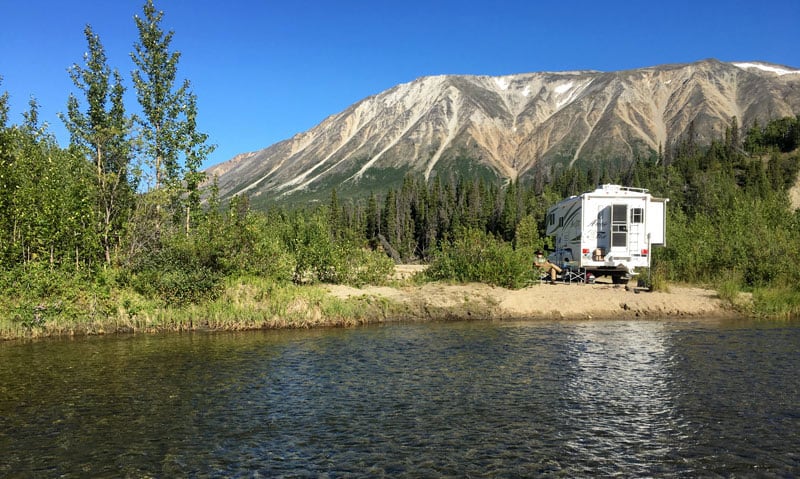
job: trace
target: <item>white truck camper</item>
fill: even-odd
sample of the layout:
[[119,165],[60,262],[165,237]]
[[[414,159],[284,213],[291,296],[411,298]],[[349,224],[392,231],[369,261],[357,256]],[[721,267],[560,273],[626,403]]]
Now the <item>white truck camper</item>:
[[646,189],[632,188],[617,185],[605,184],[593,191],[565,199],[548,209],[546,221],[546,234],[555,238],[555,251],[549,255],[549,261],[573,271],[582,271],[597,276],[610,276],[615,284],[626,283],[635,273],[635,268],[650,267],[651,250],[652,246],[665,245],[667,198],[654,198]]

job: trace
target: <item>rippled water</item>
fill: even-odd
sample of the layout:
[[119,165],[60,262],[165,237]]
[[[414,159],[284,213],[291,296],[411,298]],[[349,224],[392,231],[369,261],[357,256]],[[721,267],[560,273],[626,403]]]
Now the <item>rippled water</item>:
[[800,472],[800,324],[709,321],[492,322],[403,324],[352,329],[119,337],[0,344],[0,477],[497,477],[654,476],[661,477],[732,476],[789,477]]

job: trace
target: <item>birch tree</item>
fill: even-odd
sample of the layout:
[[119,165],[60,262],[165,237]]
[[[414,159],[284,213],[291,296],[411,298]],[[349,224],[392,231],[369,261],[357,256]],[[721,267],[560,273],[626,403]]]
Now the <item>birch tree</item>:
[[188,234],[192,208],[196,208],[199,198],[197,190],[205,175],[199,170],[202,163],[214,147],[207,144],[208,135],[197,131],[197,108],[196,96],[191,92],[189,79],[177,84],[177,69],[181,54],[169,48],[175,32],[162,30],[160,26],[164,12],[156,10],[152,0],[148,0],[143,7],[143,16],[134,16],[140,39],[134,45],[134,52],[130,55],[137,69],[132,72],[133,81],[143,116],[137,119],[141,127],[142,150],[152,169],[158,209],[167,204],[182,205],[185,209],[186,229]]
[[84,94],[87,105],[85,112],[81,111],[80,101],[73,94],[69,96],[66,115],[61,116],[71,135],[71,144],[85,155],[94,168],[96,191],[97,228],[101,239],[106,264],[110,264],[112,259],[112,248],[119,244],[122,231],[131,211],[134,189],[134,184],[129,177],[132,154],[131,142],[128,135],[131,125],[130,119],[126,117],[123,101],[124,89],[119,71],[113,71],[113,84],[111,83],[112,73],[107,64],[106,55],[98,35],[87,25],[84,31],[88,45],[88,53],[84,55],[85,68],[75,64],[70,69],[70,75],[76,87]]

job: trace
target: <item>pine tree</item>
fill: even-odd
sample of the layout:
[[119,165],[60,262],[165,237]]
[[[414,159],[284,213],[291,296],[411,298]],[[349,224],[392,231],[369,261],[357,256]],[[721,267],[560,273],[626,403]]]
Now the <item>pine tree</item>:
[[366,220],[365,235],[368,240],[373,241],[380,233],[380,229],[381,221],[379,211],[377,205],[377,200],[374,193],[371,193],[368,200],[366,212]]
[[331,197],[328,212],[328,219],[331,231],[332,237],[336,238],[342,236],[342,227],[341,209],[336,190],[334,187],[331,192]]
[[517,193],[517,184],[512,181],[506,188],[503,200],[502,209],[500,215],[500,232],[503,238],[507,241],[511,241],[514,237],[516,226],[518,220]]

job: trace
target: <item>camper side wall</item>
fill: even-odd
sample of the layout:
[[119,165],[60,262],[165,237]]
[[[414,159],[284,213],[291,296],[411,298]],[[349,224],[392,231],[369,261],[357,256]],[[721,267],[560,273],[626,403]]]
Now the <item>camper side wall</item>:
[[555,251],[548,256],[549,260],[562,266],[565,261],[569,261],[571,266],[576,268],[580,266],[581,239],[583,218],[582,197],[573,197],[564,200],[548,210],[546,235],[554,237]]

